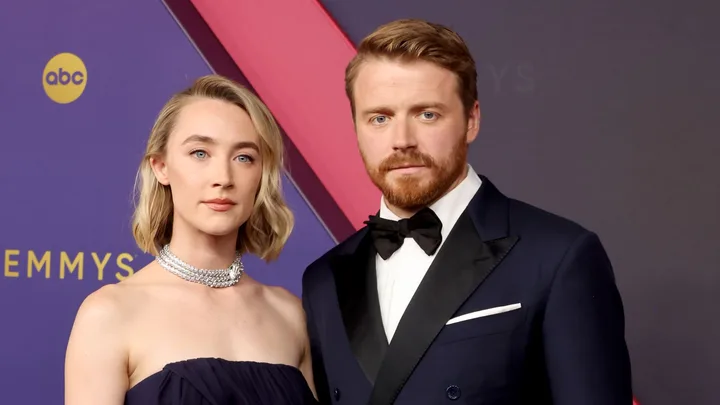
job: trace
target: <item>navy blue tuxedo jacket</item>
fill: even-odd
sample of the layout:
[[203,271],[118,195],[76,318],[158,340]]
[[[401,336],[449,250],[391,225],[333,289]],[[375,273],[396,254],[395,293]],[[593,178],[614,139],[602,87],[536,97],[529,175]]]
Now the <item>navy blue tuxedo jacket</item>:
[[[624,311],[609,260],[598,236],[575,223],[505,196],[484,176],[483,184],[442,245],[406,310],[389,345],[384,332],[379,309],[375,269],[375,252],[367,228],[359,231],[310,265],[303,275],[303,302],[307,317],[316,386],[322,404],[418,405],[422,404],[547,405],[632,405],[630,361],[624,335]],[[451,318],[488,309],[486,315],[447,325]],[[513,309],[493,314],[498,306]]]

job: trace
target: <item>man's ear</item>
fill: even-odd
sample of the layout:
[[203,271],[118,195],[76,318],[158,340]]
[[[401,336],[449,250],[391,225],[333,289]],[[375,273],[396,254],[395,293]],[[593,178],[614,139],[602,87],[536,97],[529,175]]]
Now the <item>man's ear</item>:
[[467,131],[466,136],[466,140],[468,144],[474,141],[478,134],[480,126],[481,116],[478,101],[475,101],[472,107],[468,113]]
[[169,180],[167,174],[167,166],[164,160],[159,156],[154,156],[149,158],[150,166],[152,169],[158,182],[165,186],[169,185]]

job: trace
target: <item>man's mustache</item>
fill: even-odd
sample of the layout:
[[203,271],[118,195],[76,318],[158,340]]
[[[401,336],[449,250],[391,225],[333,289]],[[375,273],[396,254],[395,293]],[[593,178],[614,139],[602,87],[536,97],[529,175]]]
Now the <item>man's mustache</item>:
[[434,167],[436,162],[429,156],[417,151],[412,152],[405,152],[392,155],[384,160],[379,167],[380,172],[387,172],[399,168],[410,166],[417,166]]

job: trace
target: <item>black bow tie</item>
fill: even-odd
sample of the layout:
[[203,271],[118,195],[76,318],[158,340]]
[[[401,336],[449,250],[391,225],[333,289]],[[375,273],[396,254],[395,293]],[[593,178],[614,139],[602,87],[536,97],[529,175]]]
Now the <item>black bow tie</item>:
[[396,221],[385,219],[378,216],[370,216],[368,221],[363,222],[369,226],[370,231],[374,244],[379,255],[386,261],[395,251],[401,247],[406,237],[412,237],[428,256],[434,254],[441,243],[442,239],[441,231],[442,227],[442,223],[435,213],[429,208],[424,208],[408,219],[403,219]]

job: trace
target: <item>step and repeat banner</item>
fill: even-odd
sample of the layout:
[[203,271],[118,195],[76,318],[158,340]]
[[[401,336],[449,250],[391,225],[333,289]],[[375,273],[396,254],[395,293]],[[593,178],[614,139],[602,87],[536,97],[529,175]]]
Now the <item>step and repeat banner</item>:
[[[101,286],[125,279],[153,259],[137,250],[131,235],[130,223],[134,179],[154,118],[168,98],[211,70],[160,1],[132,0],[107,2],[78,0],[8,2],[0,6],[0,115],[3,156],[0,160],[0,367],[0,405],[63,404],[63,370],[65,349],[75,313],[83,298]],[[269,265],[251,256],[244,261],[248,273],[261,282],[280,285],[300,295],[300,278],[305,266],[335,244],[290,180],[285,177],[284,190],[290,207],[296,215],[296,228],[279,260]]]

